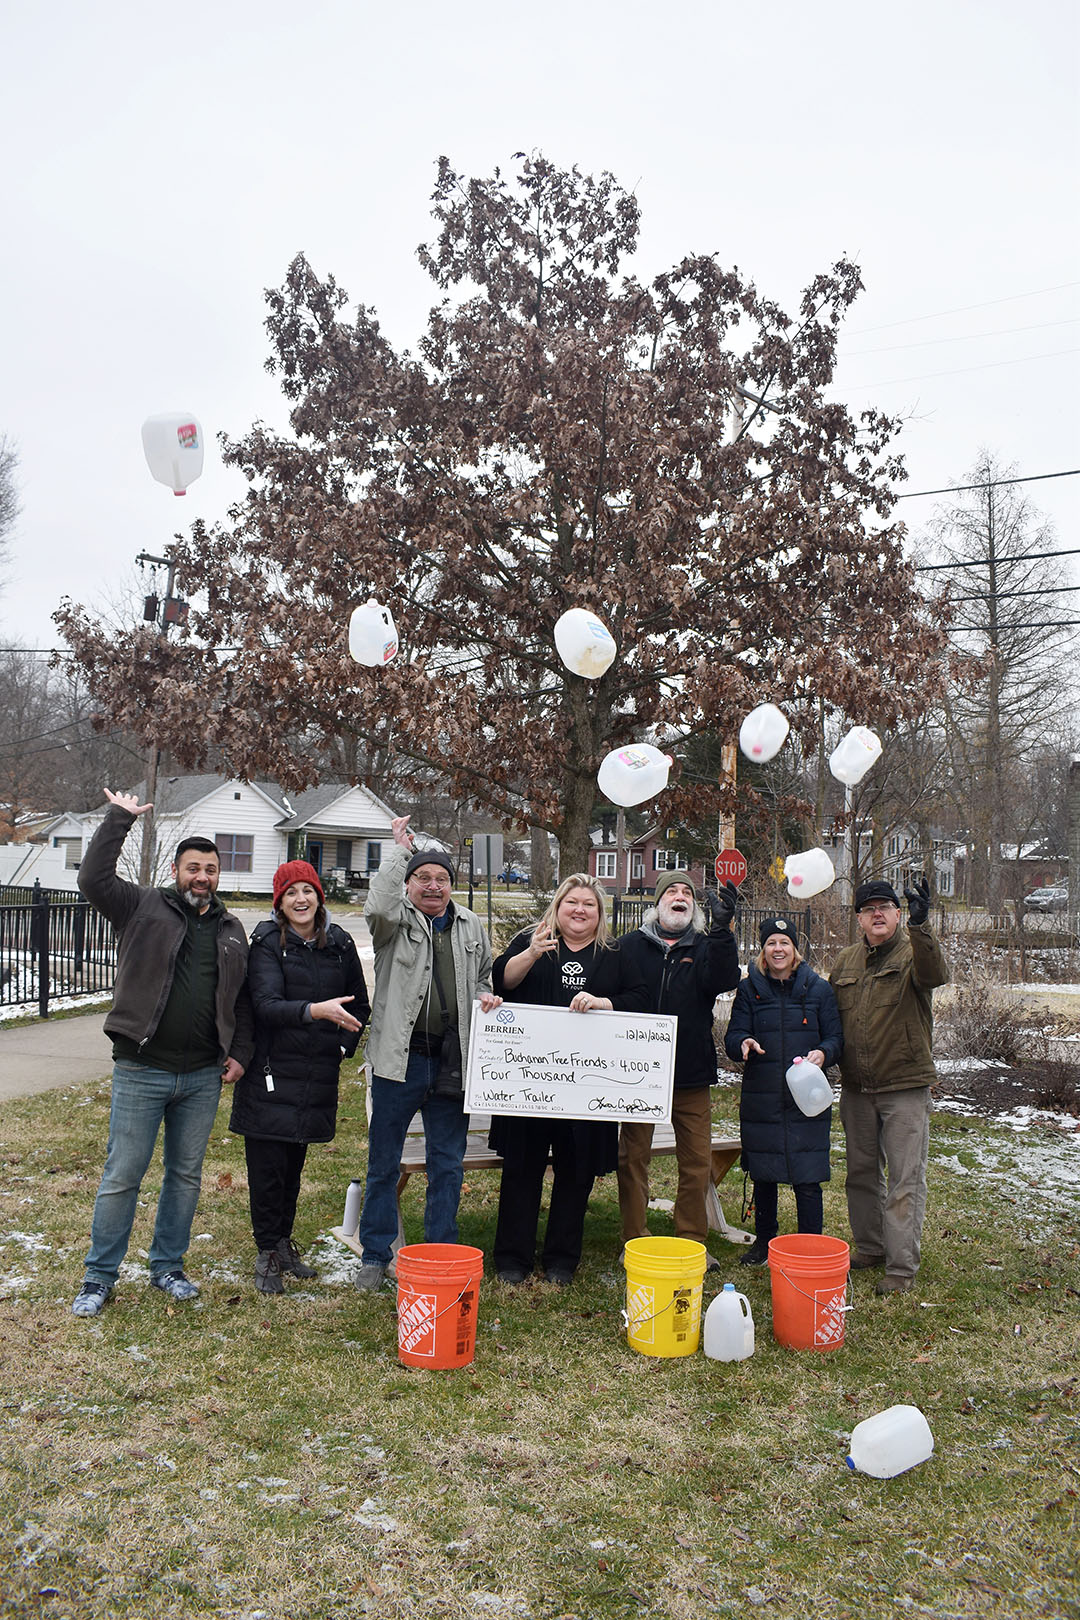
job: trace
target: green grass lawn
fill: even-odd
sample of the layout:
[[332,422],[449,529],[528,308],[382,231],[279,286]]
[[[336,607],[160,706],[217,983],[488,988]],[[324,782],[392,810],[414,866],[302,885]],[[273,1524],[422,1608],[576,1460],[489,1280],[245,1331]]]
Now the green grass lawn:
[[[647,1359],[627,1346],[620,1318],[624,1292],[613,1177],[599,1185],[587,1230],[586,1260],[572,1289],[482,1287],[475,1362],[462,1370],[422,1373],[398,1363],[393,1288],[362,1298],[348,1281],[356,1260],[320,1234],[340,1220],[347,1180],[364,1166],[363,1108],[358,1086],[346,1085],[337,1142],[310,1150],[296,1236],[320,1264],[321,1279],[273,1300],[254,1294],[242,1144],[228,1135],[224,1105],[209,1151],[188,1270],[204,1287],[197,1306],[176,1306],[146,1285],[145,1262],[158,1170],[150,1171],[126,1273],[100,1320],[71,1317],[104,1150],[108,1085],[56,1093],[5,1106],[0,1211],[0,1319],[3,1534],[0,1612],[6,1616],[230,1616],[282,1620],[358,1616],[824,1616],[1062,1616],[1076,1613],[1078,1462],[1076,1424],[1080,1267],[1076,1208],[1045,1203],[1010,1131],[936,1116],[923,1266],[915,1295],[876,1300],[873,1273],[856,1276],[844,1347],[825,1354],[784,1350],[771,1338],[769,1275],[737,1267],[735,1249],[714,1238],[723,1269],[706,1280],[706,1299],[728,1278],[751,1297],[758,1334],[755,1356],[740,1364]],[[937,1442],[930,1462],[889,1482],[850,1473],[844,1461],[853,1424],[900,1400],[925,1411]],[[461,1240],[491,1251],[498,1178],[474,1175],[462,1199]],[[825,1226],[844,1236],[842,1134],[837,1126]],[[424,1178],[414,1177],[406,1200],[409,1237],[419,1239]],[[657,1160],[654,1194],[673,1196],[673,1162]],[[978,1168],[1011,1152],[1016,1167],[998,1180]],[[724,1187],[727,1215],[739,1216],[736,1172]]]

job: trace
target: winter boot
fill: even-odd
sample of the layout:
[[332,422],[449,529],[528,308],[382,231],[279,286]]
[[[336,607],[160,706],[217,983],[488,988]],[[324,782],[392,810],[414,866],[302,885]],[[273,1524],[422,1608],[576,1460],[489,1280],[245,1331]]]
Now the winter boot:
[[279,1239],[276,1248],[282,1272],[303,1279],[313,1279],[318,1275],[316,1270],[305,1263],[301,1258],[299,1249],[290,1236]]
[[254,1273],[254,1284],[257,1291],[267,1294],[282,1294],[284,1290],[280,1252],[276,1249],[259,1250]]

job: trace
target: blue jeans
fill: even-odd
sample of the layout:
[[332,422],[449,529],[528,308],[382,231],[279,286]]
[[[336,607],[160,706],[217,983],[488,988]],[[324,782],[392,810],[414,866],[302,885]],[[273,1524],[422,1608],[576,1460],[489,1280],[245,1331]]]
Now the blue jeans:
[[424,1221],[425,1241],[455,1244],[458,1238],[457,1213],[463,1177],[462,1161],[467,1143],[468,1121],[460,1098],[427,1096],[438,1069],[438,1060],[410,1053],[403,1083],[372,1076],[367,1179],[359,1232],[364,1264],[390,1264],[398,1231],[397,1187],[402,1151],[409,1123],[418,1109],[422,1114],[425,1136],[427,1185]]
[[90,1245],[85,1264],[86,1279],[113,1286],[128,1246],[142,1181],[151,1160],[160,1128],[164,1123],[163,1176],[149,1258],[151,1277],[181,1268],[201,1187],[202,1166],[222,1087],[220,1064],[178,1074],[129,1060],[116,1060],[113,1071],[109,1137],[105,1166],[95,1203]]

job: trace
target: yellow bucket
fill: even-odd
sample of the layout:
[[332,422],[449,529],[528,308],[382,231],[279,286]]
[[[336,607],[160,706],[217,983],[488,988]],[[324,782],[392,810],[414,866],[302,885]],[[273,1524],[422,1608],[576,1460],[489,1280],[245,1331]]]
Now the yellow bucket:
[[629,1345],[644,1354],[659,1357],[674,1357],[695,1354],[700,1342],[702,1290],[707,1258],[704,1244],[681,1238],[651,1237],[627,1240],[623,1257],[627,1276],[626,1324]]

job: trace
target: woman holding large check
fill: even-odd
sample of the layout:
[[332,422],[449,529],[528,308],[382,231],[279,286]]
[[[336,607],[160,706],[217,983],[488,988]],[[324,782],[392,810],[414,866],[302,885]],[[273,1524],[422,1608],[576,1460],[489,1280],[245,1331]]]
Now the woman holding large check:
[[[545,1280],[561,1287],[570,1283],[580,1259],[586,1210],[595,1177],[617,1169],[619,1127],[611,1122],[569,1120],[551,1116],[494,1116],[489,1143],[504,1159],[494,1251],[495,1272],[500,1281],[518,1285],[533,1271],[544,1173],[550,1152],[554,1179],[541,1260]],[[579,872],[563,880],[539,923],[517,935],[493,966],[493,989],[508,1002],[568,1008],[576,1013],[598,1010],[645,1011],[647,998],[643,984],[627,982],[617,943],[608,932],[604,892],[594,877]]]

